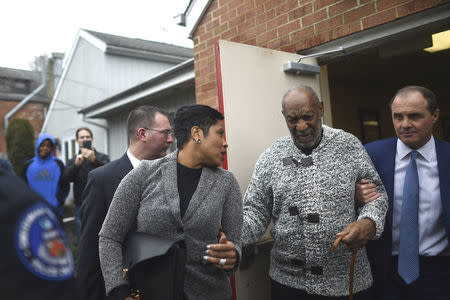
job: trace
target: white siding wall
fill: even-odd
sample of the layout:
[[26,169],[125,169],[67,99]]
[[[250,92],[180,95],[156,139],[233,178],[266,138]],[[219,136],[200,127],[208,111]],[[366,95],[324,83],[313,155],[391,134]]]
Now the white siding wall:
[[[104,73],[105,67],[104,54],[98,49],[94,47],[83,39],[80,39],[60,88],[51,112],[44,131],[61,140],[66,140],[74,137],[76,129],[83,126],[87,126],[93,131],[94,139],[94,147],[101,152],[106,152],[107,148],[106,138],[107,136],[105,129],[83,122],[81,116],[76,112],[83,107],[93,104],[101,99],[105,98],[106,94],[104,87],[105,78]],[[106,125],[102,119],[95,122]],[[60,153],[60,158],[64,159],[62,153]]]
[[162,72],[177,64],[172,64],[154,61],[132,58],[114,55],[106,55],[105,75],[106,75],[105,81],[108,94],[113,95],[124,90],[143,82]]
[[[128,109],[125,109],[107,118],[109,131],[109,142],[110,158],[115,159],[120,158],[127,149],[128,145],[126,126],[126,122],[129,112],[134,108],[140,105],[150,105],[157,106],[169,113],[170,120],[173,127],[173,115],[180,106],[195,104],[195,95],[194,82],[192,82],[192,87],[190,88],[177,89],[175,94],[161,97],[156,97],[139,100],[139,104],[137,103],[132,107]],[[176,148],[175,144],[171,148],[172,151]]]
[[[77,113],[80,109],[94,104],[124,90],[149,79],[155,75],[175,65],[166,63],[114,55],[107,55],[84,39],[80,38],[73,55],[65,77],[60,89],[44,130],[62,141],[72,138],[79,127],[89,127],[94,133],[94,147],[100,151],[112,155],[115,159],[117,153],[122,153],[124,147],[109,149],[107,139],[108,133],[106,129],[83,121],[82,116]],[[107,126],[105,120],[93,120],[100,125]],[[64,153],[59,153],[60,158],[64,160]],[[109,142],[112,147],[116,142]],[[123,121],[119,127],[123,126]],[[115,129],[110,129],[115,132]]]
[[126,122],[128,117],[129,111],[123,111],[122,113],[116,114],[112,116],[108,119],[109,135],[109,144],[110,156],[111,160],[117,159],[121,157],[124,153],[128,147],[127,128]]

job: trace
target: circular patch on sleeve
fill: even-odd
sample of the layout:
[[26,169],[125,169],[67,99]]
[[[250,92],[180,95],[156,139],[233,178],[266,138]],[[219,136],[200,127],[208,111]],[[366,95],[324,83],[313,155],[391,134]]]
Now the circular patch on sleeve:
[[74,276],[74,264],[72,254],[64,232],[59,223],[57,218],[50,208],[39,202],[27,209],[20,217],[17,223],[15,233],[15,246],[18,257],[26,268],[32,273],[40,278],[51,281],[62,281],[70,278]]

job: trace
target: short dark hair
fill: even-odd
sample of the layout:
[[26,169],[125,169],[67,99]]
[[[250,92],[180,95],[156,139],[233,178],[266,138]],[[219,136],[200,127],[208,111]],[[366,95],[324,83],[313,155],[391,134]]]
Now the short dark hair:
[[89,128],[85,127],[80,127],[82,128],[78,128],[76,131],[76,139],[78,139],[78,133],[82,130],[88,131],[90,133],[91,137],[92,138],[93,138],[93,134],[91,130]]
[[181,150],[188,141],[190,136],[192,127],[197,126],[203,130],[203,133],[206,137],[208,133],[211,126],[217,123],[218,120],[223,120],[224,116],[218,111],[214,109],[209,106],[203,105],[192,105],[188,106],[184,106],[178,109],[175,115],[174,120],[174,134],[177,141],[177,148]]
[[435,95],[432,91],[427,88],[420,86],[405,86],[396,92],[394,96],[392,98],[390,102],[390,107],[392,111],[392,106],[394,99],[398,96],[405,96],[412,92],[418,92],[424,97],[427,102],[427,108],[430,112],[432,114],[439,108],[436,96]]
[[135,136],[138,129],[141,128],[149,128],[153,127],[155,116],[158,112],[159,113],[167,117],[167,113],[161,109],[154,106],[144,105],[136,108],[131,111],[128,116],[127,121],[127,130],[128,138],[130,139]]

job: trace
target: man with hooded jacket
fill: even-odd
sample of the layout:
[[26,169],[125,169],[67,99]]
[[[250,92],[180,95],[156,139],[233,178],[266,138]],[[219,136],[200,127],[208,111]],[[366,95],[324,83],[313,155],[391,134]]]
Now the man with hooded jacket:
[[64,201],[67,196],[69,189],[69,184],[63,179],[62,175],[64,171],[64,165],[61,160],[53,156],[53,151],[55,143],[53,137],[49,134],[41,134],[38,139],[36,145],[36,156],[26,162],[22,172],[22,177],[32,189],[42,196],[47,201],[50,206],[54,207],[61,217]]

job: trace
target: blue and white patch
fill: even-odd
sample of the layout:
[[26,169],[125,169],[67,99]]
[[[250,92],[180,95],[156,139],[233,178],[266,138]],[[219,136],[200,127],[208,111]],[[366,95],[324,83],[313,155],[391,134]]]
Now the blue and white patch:
[[15,233],[15,246],[18,257],[27,269],[35,275],[43,279],[51,281],[62,281],[70,278],[74,276],[74,264],[72,254],[64,232],[61,227],[55,215],[50,208],[40,203],[34,205],[26,210],[20,217],[17,223]]

